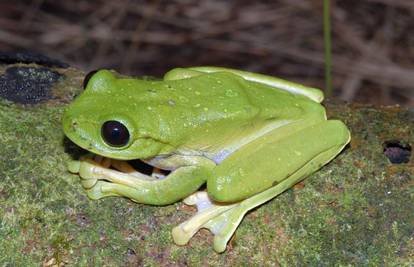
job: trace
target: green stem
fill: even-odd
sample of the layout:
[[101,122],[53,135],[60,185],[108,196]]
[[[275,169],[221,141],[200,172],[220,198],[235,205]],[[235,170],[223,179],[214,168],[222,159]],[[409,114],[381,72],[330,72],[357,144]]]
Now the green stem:
[[331,37],[331,33],[330,10],[330,0],[324,0],[323,16],[324,42],[325,65],[325,92],[328,97],[332,95],[332,60],[331,41],[332,41]]

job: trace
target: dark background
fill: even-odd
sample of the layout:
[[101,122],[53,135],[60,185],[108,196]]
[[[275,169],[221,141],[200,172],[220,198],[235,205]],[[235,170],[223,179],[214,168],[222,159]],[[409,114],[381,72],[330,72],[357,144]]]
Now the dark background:
[[[86,71],[98,68],[112,68],[124,74],[160,76],[171,68],[179,66],[210,65],[225,66],[269,74],[313,86],[324,88],[324,76],[322,0],[230,1],[209,0],[141,1],[136,0],[104,1],[77,0],[71,1],[50,1],[44,0],[10,1],[0,1],[0,51],[35,51],[61,60]],[[338,0],[331,2],[331,11],[333,42],[333,70],[334,96],[348,101],[387,105],[396,104],[414,107],[414,0]]]

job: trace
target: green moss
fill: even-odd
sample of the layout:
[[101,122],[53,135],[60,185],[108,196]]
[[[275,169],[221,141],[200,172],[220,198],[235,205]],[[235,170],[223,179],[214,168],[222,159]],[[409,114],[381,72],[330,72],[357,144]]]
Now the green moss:
[[66,172],[66,162],[71,158],[67,152],[70,148],[64,141],[60,120],[65,105],[80,87],[81,73],[71,70],[66,72],[67,77],[55,90],[56,100],[35,106],[22,106],[0,101],[0,219],[0,262],[2,266],[38,266],[42,264],[62,263],[72,266],[132,266],[136,265],[157,266],[165,264],[178,265],[209,265],[248,266],[252,265],[313,266],[352,265],[365,266],[414,264],[413,232],[414,210],[413,200],[414,194],[414,172],[413,159],[407,164],[391,165],[382,152],[382,143],[387,140],[398,139],[414,145],[414,122],[409,120],[408,111],[396,107],[379,109],[364,106],[328,105],[330,116],[344,120],[352,130],[352,144],[332,162],[294,188],[251,212],[245,217],[225,253],[217,255],[212,248],[212,235],[206,231],[201,231],[185,246],[180,247],[173,244],[170,232],[173,227],[189,217],[193,212],[180,203],[164,207],[155,207],[138,204],[122,198],[111,198],[95,201],[87,199],[77,176]]

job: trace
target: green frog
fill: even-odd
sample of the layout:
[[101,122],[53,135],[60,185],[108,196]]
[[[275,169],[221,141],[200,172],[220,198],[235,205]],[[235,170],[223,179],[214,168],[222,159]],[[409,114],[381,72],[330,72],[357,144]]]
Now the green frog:
[[[324,97],[320,90],[269,76],[239,70],[216,67],[175,68],[164,75],[163,80],[145,80],[120,76],[108,70],[100,70],[85,81],[85,90],[68,107],[63,118],[63,128],[66,136],[79,146],[95,154],[69,163],[69,170],[79,175],[89,198],[96,199],[112,196],[126,197],[136,202],[152,205],[166,205],[182,200],[185,204],[197,206],[198,211],[193,217],[172,229],[173,241],[179,245],[185,245],[200,228],[208,228],[214,235],[214,251],[224,252],[228,242],[243,218],[246,212],[272,199],[320,168],[334,158],[350,140],[350,132],[343,122],[336,120],[327,120],[325,109],[320,103]],[[144,174],[133,168],[126,160],[139,159],[154,167],[154,174]],[[197,191],[205,184],[205,190]],[[170,171],[168,175],[160,170]]]

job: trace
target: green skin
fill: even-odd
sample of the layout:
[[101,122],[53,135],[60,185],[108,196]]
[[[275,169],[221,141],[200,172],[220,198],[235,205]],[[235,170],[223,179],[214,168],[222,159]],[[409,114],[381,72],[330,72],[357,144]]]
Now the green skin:
[[[173,238],[176,244],[183,245],[201,228],[208,228],[214,235],[214,250],[223,253],[229,240],[247,211],[275,197],[327,163],[338,154],[350,140],[349,130],[341,121],[327,120],[324,108],[320,103],[324,96],[319,90],[268,76],[230,69],[215,67],[195,67],[183,69],[177,68],[167,73],[162,81],[151,81],[129,78],[118,78],[109,70],[101,70],[91,77],[84,92],[70,105],[64,115],[63,124],[65,135],[78,145],[102,157],[87,157],[69,163],[69,171],[78,173],[89,197],[95,199],[111,196],[123,196],[140,203],[155,205],[166,205],[184,199],[184,203],[199,207],[196,215],[173,229]],[[101,126],[108,120],[119,121],[127,127],[130,135],[129,143],[120,147],[114,147],[107,143],[101,135]],[[151,176],[139,173],[122,160],[140,159],[157,168],[172,171],[165,179],[158,179],[156,172]],[[207,183],[207,192],[195,192],[203,183]]]

